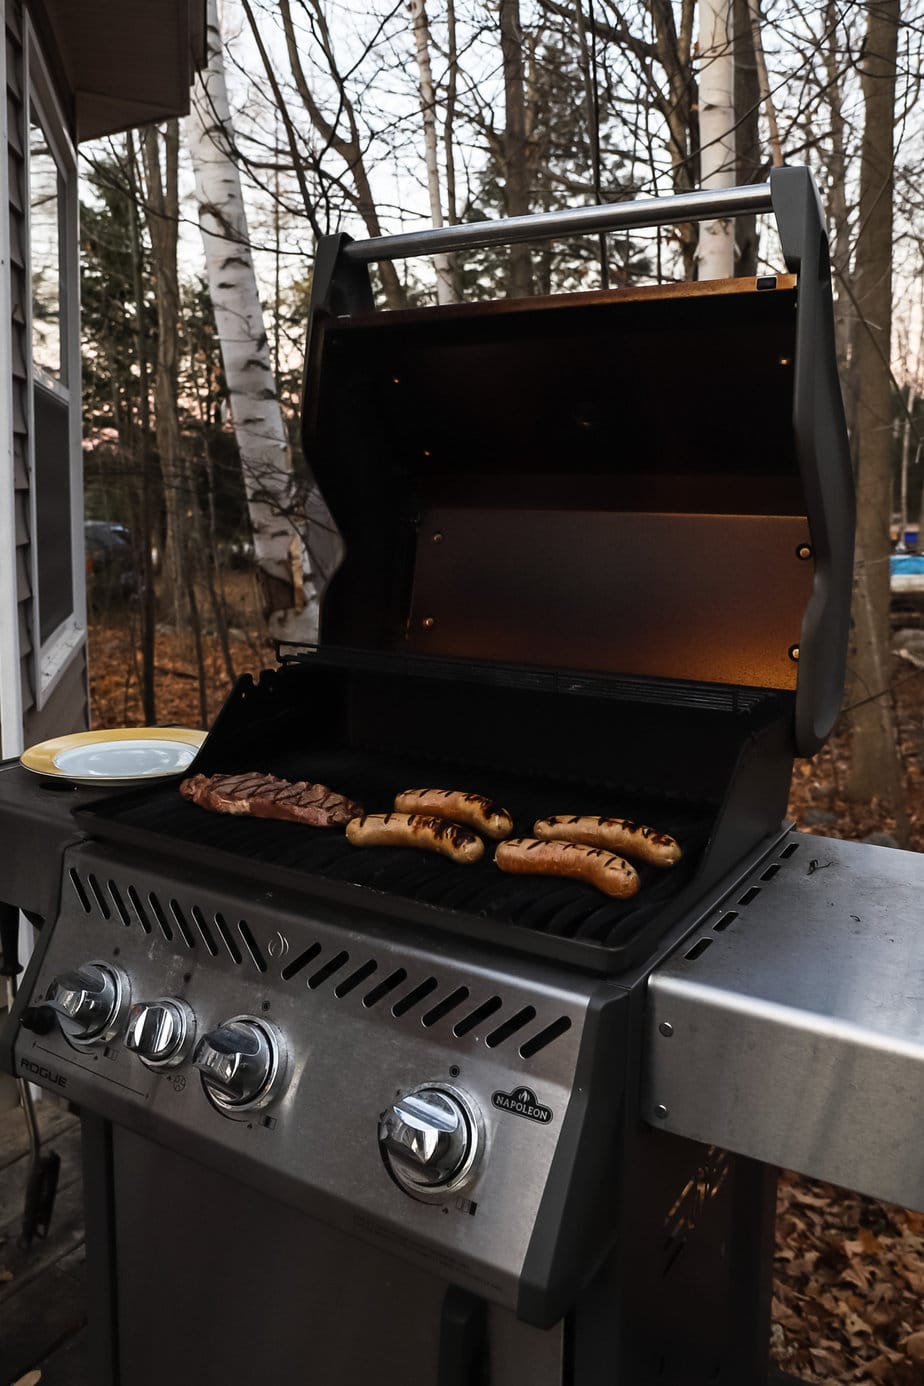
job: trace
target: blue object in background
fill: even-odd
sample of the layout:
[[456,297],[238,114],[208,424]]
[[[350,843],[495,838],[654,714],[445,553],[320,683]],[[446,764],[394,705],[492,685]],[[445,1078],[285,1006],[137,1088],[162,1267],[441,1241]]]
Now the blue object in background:
[[924,554],[892,554],[890,558],[890,571],[893,576],[924,575]]

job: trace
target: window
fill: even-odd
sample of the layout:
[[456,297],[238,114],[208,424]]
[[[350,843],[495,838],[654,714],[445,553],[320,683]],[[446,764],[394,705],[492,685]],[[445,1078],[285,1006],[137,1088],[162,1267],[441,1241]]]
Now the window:
[[33,635],[36,703],[40,708],[85,639],[85,600],[81,540],[82,521],[79,374],[76,167],[75,155],[32,29],[28,36],[28,233],[30,288],[31,391],[30,444],[32,512]]

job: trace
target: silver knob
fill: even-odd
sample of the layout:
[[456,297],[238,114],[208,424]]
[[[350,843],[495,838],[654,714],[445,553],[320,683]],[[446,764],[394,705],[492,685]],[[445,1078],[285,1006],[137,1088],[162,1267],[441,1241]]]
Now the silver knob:
[[190,1008],[182,1000],[174,998],[161,998],[153,1002],[137,1004],[131,1008],[125,1040],[126,1047],[137,1053],[142,1062],[154,1069],[170,1067],[182,1062],[189,1048],[194,1031],[194,1019]]
[[281,1082],[284,1054],[279,1032],[265,1022],[239,1015],[204,1036],[194,1053],[193,1063],[200,1071],[207,1096],[223,1111],[247,1110],[266,1105],[276,1093]]
[[112,1037],[114,1031],[113,1027],[127,994],[127,984],[119,971],[103,963],[91,962],[74,971],[55,977],[48,992],[47,1003],[58,1016],[62,1031],[70,1038],[79,1043],[96,1043]]
[[461,1094],[433,1086],[423,1086],[404,1095],[383,1114],[379,1124],[379,1141],[384,1156],[396,1180],[408,1191],[419,1195],[458,1186],[471,1169],[477,1152],[478,1127],[474,1114]]

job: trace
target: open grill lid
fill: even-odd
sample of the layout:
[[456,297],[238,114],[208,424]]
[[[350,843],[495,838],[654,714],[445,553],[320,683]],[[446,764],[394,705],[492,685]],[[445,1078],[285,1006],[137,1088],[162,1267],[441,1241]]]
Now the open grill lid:
[[[375,314],[364,262],[397,254],[437,251],[453,230],[460,243],[494,241],[491,224],[362,243],[332,236],[319,251],[309,334],[303,424],[305,452],[343,537],[346,554],[324,597],[321,632],[323,645],[794,691],[796,751],[811,755],[828,735],[840,707],[848,629],[853,520],[851,471],[835,358],[827,245],[817,193],[807,169],[775,170],[768,188],[593,209],[624,225],[702,217],[741,210],[741,194],[775,212],[790,275]],[[531,237],[560,233],[569,214],[525,219]],[[524,238],[516,222],[506,222],[506,239]]]

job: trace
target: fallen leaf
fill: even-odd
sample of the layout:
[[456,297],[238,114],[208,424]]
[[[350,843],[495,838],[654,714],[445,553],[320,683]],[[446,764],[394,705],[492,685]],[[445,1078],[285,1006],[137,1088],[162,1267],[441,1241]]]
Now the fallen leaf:
[[39,1369],[28,1372],[16,1381],[12,1383],[12,1386],[36,1386],[41,1381],[42,1373]]
[[908,1357],[913,1361],[919,1364],[924,1364],[924,1331],[917,1331],[910,1336],[905,1342],[903,1346]]
[[5,1283],[11,1281],[14,1277],[13,1272],[4,1267],[0,1267],[0,1283]]

